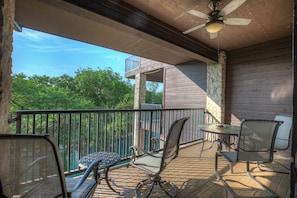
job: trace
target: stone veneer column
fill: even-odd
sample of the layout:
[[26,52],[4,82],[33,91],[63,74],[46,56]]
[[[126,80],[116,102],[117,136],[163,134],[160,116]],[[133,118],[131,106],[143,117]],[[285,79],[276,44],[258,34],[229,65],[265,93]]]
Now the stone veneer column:
[[[135,76],[135,81],[134,100],[134,109],[140,109],[140,107],[141,103],[145,103],[146,93],[146,76],[145,74],[137,73]],[[143,142],[138,142],[138,140],[144,140],[144,138],[142,137],[144,134],[145,133],[141,130],[139,125],[140,115],[137,111],[135,114],[134,125],[134,145],[139,146],[143,145]]]
[[206,110],[210,112],[216,119],[222,123],[226,122],[225,121],[225,98],[226,76],[226,52],[224,51],[220,51],[218,57],[218,63],[216,64],[211,64],[207,65],[207,95]]
[[12,61],[11,57],[12,51],[12,42],[14,23],[13,25],[15,10],[15,0],[0,0],[0,7],[1,11],[0,16],[0,70],[0,133],[10,133],[8,119],[9,121],[10,113],[11,93],[12,79],[11,75]]
[[146,76],[145,74],[137,73],[135,76],[135,84],[134,101],[134,109],[139,109],[141,103],[145,103],[146,93]]

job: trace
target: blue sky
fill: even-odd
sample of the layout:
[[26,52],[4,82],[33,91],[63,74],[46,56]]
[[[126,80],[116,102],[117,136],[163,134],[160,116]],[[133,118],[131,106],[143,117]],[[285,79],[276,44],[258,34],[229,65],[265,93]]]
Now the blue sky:
[[38,76],[45,75],[52,77],[57,77],[66,74],[73,76],[78,69],[91,68],[94,70],[112,68],[113,71],[120,74],[124,79],[125,65],[125,59],[129,58],[132,55],[88,44],[45,33],[23,28],[22,32],[18,32],[14,31],[13,39],[12,68],[13,74],[25,73],[27,76],[40,75]]

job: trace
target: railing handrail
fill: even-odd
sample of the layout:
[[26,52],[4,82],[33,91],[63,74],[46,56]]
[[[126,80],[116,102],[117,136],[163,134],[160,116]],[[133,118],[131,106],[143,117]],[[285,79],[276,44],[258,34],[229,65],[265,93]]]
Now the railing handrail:
[[75,110],[17,110],[16,113],[26,114],[30,114],[35,113],[33,114],[51,113],[76,113],[93,112],[133,112],[152,111],[158,111],[162,110],[169,111],[188,110],[202,110],[202,108],[181,108],[183,109],[177,108],[162,109],[158,109],[152,108],[154,109],[96,109],[79,110],[81,109]]

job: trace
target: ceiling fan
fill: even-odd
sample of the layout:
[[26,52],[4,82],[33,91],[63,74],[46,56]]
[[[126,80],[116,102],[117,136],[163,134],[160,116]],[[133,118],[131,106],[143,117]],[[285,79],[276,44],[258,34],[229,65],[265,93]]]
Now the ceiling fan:
[[235,10],[243,4],[246,0],[233,0],[228,4],[221,10],[218,9],[218,7],[221,2],[221,0],[211,0],[208,6],[211,10],[210,14],[205,14],[201,12],[196,10],[192,10],[188,11],[188,13],[198,17],[206,20],[206,23],[204,24],[199,25],[189,29],[183,32],[183,34],[187,34],[203,27],[210,33],[210,38],[212,39],[217,37],[218,36],[218,32],[225,26],[223,25],[248,25],[251,21],[251,19],[243,18],[223,18]]

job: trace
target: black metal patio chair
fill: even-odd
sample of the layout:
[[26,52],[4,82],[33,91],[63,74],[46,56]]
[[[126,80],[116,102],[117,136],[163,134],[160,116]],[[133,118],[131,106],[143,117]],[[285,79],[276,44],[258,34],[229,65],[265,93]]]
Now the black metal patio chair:
[[[162,152],[148,152],[138,147],[132,147],[133,153],[132,159],[129,165],[140,169],[146,173],[147,177],[148,178],[138,183],[136,187],[136,191],[137,197],[145,197],[154,196],[161,197],[165,196],[174,197],[176,196],[176,189],[175,185],[170,182],[162,180],[160,175],[169,163],[178,156],[180,136],[183,129],[185,122],[190,118],[188,117],[177,120],[172,123],[165,141],[165,145]],[[137,156],[140,153],[145,153],[142,155]],[[162,194],[163,191],[166,194]]]
[[95,160],[92,164],[84,173],[82,177],[74,178],[65,178],[64,172],[58,149],[56,145],[48,135],[22,135],[0,134],[0,195],[3,197],[66,197],[91,197],[93,194],[98,183],[97,176],[98,167],[100,162],[99,160]]
[[250,169],[250,163],[271,163],[273,160],[273,156],[274,144],[278,128],[283,121],[267,120],[243,120],[241,123],[237,144],[234,151],[223,151],[220,149],[216,152],[215,157],[215,174],[217,178],[221,181],[226,189],[231,193],[233,197],[246,197],[237,195],[234,191],[223,178],[219,173],[218,168],[218,157],[222,156],[229,162],[234,164],[238,162],[246,162],[247,175],[264,189],[268,193],[268,197],[277,197],[277,195],[254,177],[252,175]]

